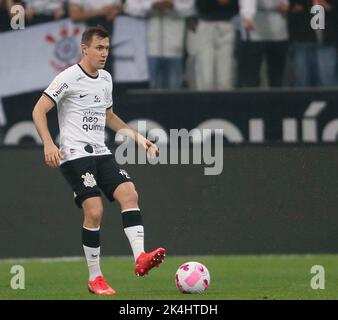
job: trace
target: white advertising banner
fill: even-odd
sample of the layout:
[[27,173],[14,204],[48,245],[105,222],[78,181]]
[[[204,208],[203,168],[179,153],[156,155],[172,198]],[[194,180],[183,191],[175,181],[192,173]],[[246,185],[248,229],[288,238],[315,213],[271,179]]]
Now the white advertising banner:
[[145,19],[143,18],[127,16],[120,16],[115,19],[114,27],[114,31],[112,43],[112,47],[114,58],[114,81],[119,82],[140,82],[149,80],[147,53],[147,36],[146,32],[147,24]]
[[[82,33],[85,28],[83,24],[73,24],[70,19],[64,19],[59,21],[41,24],[21,30],[0,33],[0,102],[2,97],[24,93],[46,88],[54,77],[59,73],[71,65],[80,61],[81,55],[80,43]],[[1,102],[0,105],[0,125],[4,125],[5,122],[4,115],[1,116]]]

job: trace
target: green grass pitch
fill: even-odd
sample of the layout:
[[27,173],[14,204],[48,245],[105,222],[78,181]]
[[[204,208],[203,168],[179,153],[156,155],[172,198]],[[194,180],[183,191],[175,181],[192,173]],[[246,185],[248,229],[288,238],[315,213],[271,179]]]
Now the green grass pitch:
[[[153,300],[159,299],[164,300],[207,300],[248,299],[269,300],[276,299],[280,300],[307,299],[338,299],[338,255],[267,255],[260,256],[168,256],[161,266],[152,270],[149,275],[141,278],[136,277],[133,273],[133,261],[131,257],[103,257],[101,261],[104,274],[109,284],[117,291],[117,295],[110,297],[102,297],[89,294],[86,288],[87,276],[87,267],[84,259],[16,260],[0,260],[0,299],[64,299],[69,300],[74,299]],[[179,293],[175,285],[174,278],[176,269],[183,263],[189,261],[198,261],[206,265],[211,275],[211,283],[209,289],[203,295],[188,295]],[[24,267],[25,273],[25,289],[12,290],[10,283],[15,274],[11,274],[12,265],[20,265]],[[310,272],[313,265],[320,265],[324,267],[325,273],[325,289],[313,290],[310,285],[312,277],[317,275]]]

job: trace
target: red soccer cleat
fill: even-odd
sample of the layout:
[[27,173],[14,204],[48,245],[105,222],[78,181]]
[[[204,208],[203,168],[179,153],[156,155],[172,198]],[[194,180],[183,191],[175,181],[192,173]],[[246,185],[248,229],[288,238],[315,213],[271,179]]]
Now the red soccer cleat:
[[95,280],[89,281],[88,282],[88,288],[89,292],[100,295],[112,295],[116,294],[116,291],[108,285],[106,281],[102,276],[99,276],[94,279]]
[[136,261],[135,268],[135,274],[138,276],[143,276],[149,272],[154,266],[158,267],[160,263],[164,260],[166,253],[165,249],[163,248],[159,248],[149,253],[144,252],[140,254]]

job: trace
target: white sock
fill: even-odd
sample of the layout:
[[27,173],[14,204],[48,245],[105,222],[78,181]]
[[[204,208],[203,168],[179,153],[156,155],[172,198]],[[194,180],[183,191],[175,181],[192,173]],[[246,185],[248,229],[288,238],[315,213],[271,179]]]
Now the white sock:
[[102,276],[102,273],[100,267],[100,247],[96,248],[86,247],[88,246],[83,245],[84,250],[88,266],[89,272],[89,279],[90,281],[94,280],[97,276]]
[[[83,243],[87,243],[87,246],[83,244],[83,247],[89,271],[89,279],[90,281],[94,280],[97,276],[103,276],[100,267],[100,246],[99,233],[100,227],[94,228],[83,227],[83,231],[82,235],[83,239]],[[90,246],[89,248],[88,243]]]
[[140,254],[140,253],[144,252],[144,228],[142,225],[138,225],[136,226],[135,226],[124,228],[125,233],[128,239],[132,249],[134,257],[135,262],[136,260]]

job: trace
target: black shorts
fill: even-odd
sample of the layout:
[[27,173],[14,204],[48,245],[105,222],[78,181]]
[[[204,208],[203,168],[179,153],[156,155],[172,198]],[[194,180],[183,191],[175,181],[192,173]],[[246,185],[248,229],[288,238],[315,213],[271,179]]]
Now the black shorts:
[[101,196],[101,190],[110,201],[114,201],[113,193],[120,184],[126,182],[133,182],[125,170],[119,168],[112,155],[104,155],[102,156],[94,156],[84,157],[66,162],[60,166],[61,172],[70,185],[74,192],[75,202],[80,209],[84,200],[92,197]]

